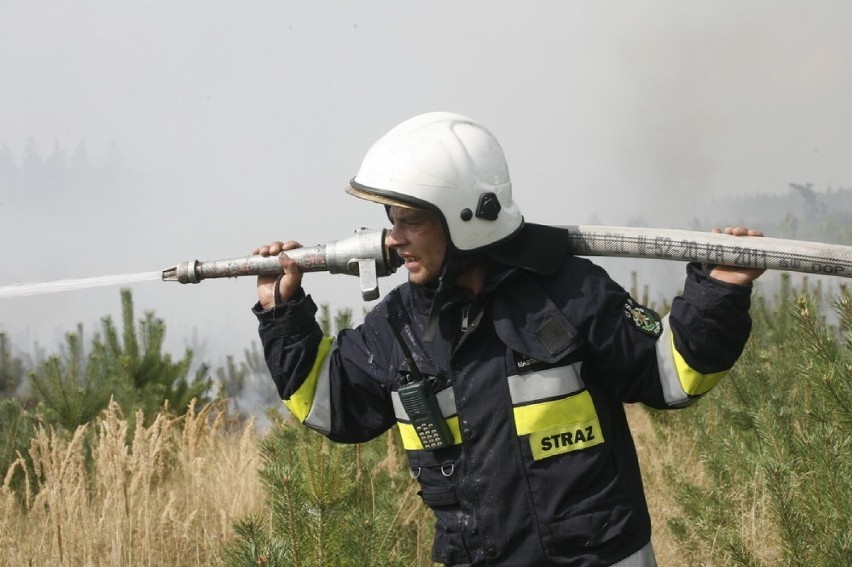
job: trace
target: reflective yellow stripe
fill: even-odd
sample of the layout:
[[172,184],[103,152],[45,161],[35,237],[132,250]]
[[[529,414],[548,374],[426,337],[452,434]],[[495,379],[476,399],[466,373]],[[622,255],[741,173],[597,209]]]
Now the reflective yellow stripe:
[[528,435],[533,459],[538,460],[557,455],[590,447],[605,442],[592,398],[587,390],[577,394],[555,400],[513,407],[516,429],[519,436]]
[[722,371],[710,374],[703,374],[691,368],[684,359],[675,346],[674,339],[674,333],[671,333],[671,350],[679,380],[685,393],[691,396],[699,396],[704,394],[717,385],[717,384],[729,371]]
[[583,422],[597,417],[592,399],[588,391],[584,391],[576,395],[566,397],[561,399],[520,406],[513,408],[516,428],[518,435],[525,435],[535,432],[550,430],[565,425],[576,422]]
[[320,378],[327,370],[327,365],[324,364],[332,347],[333,341],[333,337],[323,337],[318,347],[317,355],[312,368],[310,372],[302,384],[297,391],[293,393],[289,399],[284,400],[285,405],[300,422],[304,422],[307,418],[313,405],[318,382]]
[[[423,446],[412,424],[403,422],[397,422],[398,429],[400,434],[404,450],[424,450]],[[446,419],[447,424],[452,435],[453,441],[453,445],[461,444],[461,438],[458,415],[450,418]]]

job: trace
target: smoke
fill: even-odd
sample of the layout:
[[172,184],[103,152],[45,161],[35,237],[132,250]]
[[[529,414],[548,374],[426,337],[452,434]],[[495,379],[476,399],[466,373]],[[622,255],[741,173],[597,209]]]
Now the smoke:
[[[357,228],[386,226],[382,208],[346,196],[342,191],[371,143],[397,123],[417,113],[440,109],[461,112],[482,121],[498,136],[508,159],[516,197],[528,221],[553,224],[631,224],[704,230],[730,219],[760,228],[761,217],[741,203],[720,199],[737,195],[787,194],[790,183],[812,184],[815,190],[852,184],[852,153],[846,125],[852,123],[852,45],[850,11],[842,2],[749,4],[738,2],[540,3],[521,19],[513,3],[335,4],[263,2],[250,5],[138,4],[89,0],[72,4],[13,1],[0,5],[0,228],[0,285],[153,271],[190,259],[208,260],[240,256],[271,239],[294,239],[308,245],[348,236]],[[242,279],[188,285],[148,282],[130,284],[137,307],[154,311],[167,322],[167,348],[201,347],[214,364],[256,342],[253,281]],[[17,344],[51,349],[78,321],[96,329],[101,316],[120,314],[119,289],[103,288],[0,301],[0,326]],[[361,310],[356,279],[311,273],[304,283],[318,302]],[[668,294],[682,283],[682,265],[638,264],[639,280]],[[612,273],[629,288],[634,268],[617,261]],[[405,276],[401,274],[380,282],[384,292]],[[728,210],[707,214],[713,203],[724,203]]]

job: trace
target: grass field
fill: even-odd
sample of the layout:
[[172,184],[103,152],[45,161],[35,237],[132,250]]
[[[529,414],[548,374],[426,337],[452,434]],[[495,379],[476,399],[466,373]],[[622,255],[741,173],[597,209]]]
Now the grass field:
[[[232,523],[245,515],[263,513],[266,497],[256,472],[260,462],[258,436],[251,423],[231,422],[211,405],[180,418],[160,416],[148,427],[137,428],[128,444],[128,421],[113,404],[96,426],[82,427],[68,440],[49,430],[40,430],[32,441],[30,455],[37,477],[28,479],[33,488],[12,490],[12,478],[27,474],[22,460],[9,469],[1,492],[2,514],[0,521],[0,564],[9,566],[32,565],[104,566],[127,565],[223,565],[221,545],[234,536]],[[649,419],[640,407],[628,411],[648,483],[648,497],[656,527],[654,543],[661,565],[678,565],[679,550],[664,521],[676,505],[664,482],[655,482],[665,465],[681,459],[674,447],[659,446]],[[91,465],[87,465],[86,452],[92,452]],[[701,467],[697,461],[688,466]]]

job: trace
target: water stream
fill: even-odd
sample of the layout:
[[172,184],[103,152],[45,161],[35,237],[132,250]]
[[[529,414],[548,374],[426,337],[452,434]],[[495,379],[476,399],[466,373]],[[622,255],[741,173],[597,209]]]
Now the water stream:
[[125,284],[162,279],[162,271],[154,271],[130,274],[113,275],[85,278],[59,280],[51,282],[37,283],[21,283],[4,286],[0,286],[0,298],[29,296],[43,294]]

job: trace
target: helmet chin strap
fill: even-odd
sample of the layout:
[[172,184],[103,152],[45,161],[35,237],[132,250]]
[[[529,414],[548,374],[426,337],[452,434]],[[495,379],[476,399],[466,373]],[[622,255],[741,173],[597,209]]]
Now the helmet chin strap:
[[455,286],[455,282],[458,277],[469,269],[487,260],[487,255],[480,253],[462,254],[448,248],[447,255],[443,264],[441,273],[438,278],[436,290],[431,303],[423,338],[424,342],[432,342],[437,331],[440,308],[439,304],[444,295]]

